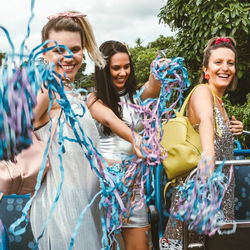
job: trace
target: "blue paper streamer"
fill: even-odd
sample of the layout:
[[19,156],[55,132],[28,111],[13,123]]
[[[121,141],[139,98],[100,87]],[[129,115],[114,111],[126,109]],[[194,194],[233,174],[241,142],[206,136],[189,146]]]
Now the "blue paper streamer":
[[[202,157],[197,168],[197,173],[183,185],[177,186],[178,192],[178,196],[181,198],[178,202],[178,207],[177,211],[171,211],[171,216],[175,216],[174,217],[179,220],[184,221],[188,224],[188,229],[197,231],[199,234],[203,234],[211,236],[217,232],[225,223],[225,219],[221,206],[224,195],[230,183],[231,179],[232,169],[232,165],[229,178],[224,175],[222,171],[224,164],[223,162],[211,175],[209,169],[212,167],[208,165],[206,159]],[[200,166],[202,166],[206,169],[201,171]],[[230,232],[234,232],[234,228],[233,230]]]
[[[65,141],[70,141],[80,145],[92,168],[96,173],[100,181],[101,192],[96,195],[91,202],[93,202],[97,195],[101,195],[99,206],[100,210],[104,211],[101,216],[103,235],[102,242],[103,248],[110,249],[113,242],[117,242],[115,236],[120,230],[122,223],[122,218],[126,218],[132,215],[134,210],[142,204],[143,196],[143,186],[149,173],[153,173],[153,167],[156,167],[160,162],[161,157],[149,155],[145,152],[144,153],[146,160],[137,159],[134,155],[125,158],[119,166],[113,166],[109,167],[100,154],[94,147],[90,139],[86,137],[77,118],[83,116],[85,111],[82,105],[82,115],[76,115],[72,109],[65,93],[61,77],[54,70],[54,65],[45,65],[36,58],[42,53],[50,50],[57,46],[60,52],[60,47],[65,48],[69,54],[67,57],[72,57],[72,52],[67,47],[59,45],[56,42],[54,46],[41,50],[40,49],[50,41],[48,41],[34,48],[28,56],[28,63],[22,63],[22,79],[30,82],[28,83],[35,96],[42,83],[48,90],[50,101],[48,111],[51,109],[52,101],[56,93],[60,96],[57,101],[61,107],[65,120],[59,123],[59,134],[58,138],[61,150],[57,153],[60,160],[61,181],[58,187],[56,196],[54,200],[48,217],[43,227],[42,232],[38,239],[35,249],[38,245],[40,240],[53,213],[60,195],[64,176],[62,157]],[[150,127],[156,130],[160,126],[162,117],[171,115],[171,111],[177,105],[178,101],[181,103],[183,91],[189,87],[188,75],[184,67],[182,58],[173,58],[171,63],[167,65],[161,64],[160,60],[166,56],[162,52],[157,58],[151,68],[152,71],[156,78],[162,82],[162,87],[159,99],[149,99],[143,102],[140,97],[142,91],[137,93],[135,97],[139,100],[139,105],[133,107],[137,109],[148,106],[148,113],[141,116],[141,120],[146,119],[148,114],[154,114],[155,121],[151,120],[148,127],[141,132],[144,142],[143,146],[153,150],[152,142],[147,140],[151,138]],[[6,144],[2,143],[0,153],[8,148],[8,154],[6,157],[2,152],[1,159],[7,158],[11,158],[17,153],[26,147],[25,146],[18,146],[16,138],[6,122],[8,110],[8,106],[5,113],[0,113],[1,129],[1,142],[9,142]],[[48,140],[43,162],[38,177],[34,195],[27,203],[22,212],[22,216],[16,222],[11,225],[10,230],[15,236],[25,232],[28,221],[27,216],[32,202],[36,196],[41,184],[41,180],[45,167],[49,144]],[[9,101],[9,99],[3,99],[4,94],[3,91],[8,91],[8,80],[10,76],[15,76],[15,73],[20,71],[20,67],[15,66],[15,50],[7,31],[2,27],[12,47],[12,52],[9,56],[7,55],[4,65],[6,65],[2,74],[2,79],[7,89],[0,89],[0,106],[4,107],[3,103]],[[26,128],[21,132],[25,133],[23,140],[26,140],[26,146],[30,144],[30,135],[26,132],[33,127],[27,127],[33,116],[32,110],[35,104],[34,101],[26,108],[29,112],[30,120],[22,119],[22,128]],[[30,23],[34,16],[33,10],[35,1],[31,1],[31,16],[28,23],[27,33],[21,47],[19,59],[23,62],[25,43],[30,33]],[[90,205],[84,208],[79,218],[70,243],[69,250],[73,247],[78,228],[87,209]],[[66,122],[69,123],[73,130],[75,138],[71,138],[63,137],[63,128]],[[138,204],[131,202],[131,198],[135,193],[132,183],[136,186],[140,187],[141,198]],[[176,91],[179,93],[178,99],[175,104],[168,108],[167,103]],[[13,153],[10,149],[12,144],[16,149]],[[16,230],[23,222],[25,225]],[[80,133],[75,129],[79,127]],[[17,79],[12,80],[17,84]],[[72,82],[73,90],[75,89]]]

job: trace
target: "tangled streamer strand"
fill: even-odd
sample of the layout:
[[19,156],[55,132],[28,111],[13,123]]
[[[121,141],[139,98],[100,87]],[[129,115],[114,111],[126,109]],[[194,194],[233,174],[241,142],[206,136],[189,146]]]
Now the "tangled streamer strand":
[[[113,184],[111,188],[109,183],[110,179],[107,179],[104,175],[102,180],[100,179],[101,186],[103,190],[100,203],[100,209],[104,207],[105,212],[102,216],[103,238],[102,242],[105,249],[111,249],[112,244],[116,243],[115,234],[119,232],[122,225],[122,219],[127,218],[133,214],[133,211],[142,207],[144,202],[144,184],[149,175],[153,173],[153,168],[157,167],[166,156],[163,152],[160,142],[159,132],[161,125],[163,119],[168,119],[172,116],[173,110],[182,101],[183,93],[189,86],[188,75],[183,63],[183,58],[173,58],[170,63],[166,63],[165,55],[162,51],[151,65],[151,70],[155,78],[159,80],[162,84],[159,98],[153,99],[142,100],[141,95],[144,90],[143,88],[137,92],[134,98],[138,100],[138,104],[126,104],[131,106],[140,117],[138,124],[132,124],[131,131],[141,123],[144,128],[141,134],[143,142],[142,149],[145,159],[139,159],[133,155],[125,158],[119,166],[112,166],[105,169],[104,174],[112,178]],[[136,191],[140,191],[140,198],[138,202],[131,200],[131,197],[135,196]],[[173,95],[177,96],[175,101],[169,108],[167,104]],[[116,202],[122,197],[123,203]],[[143,151],[143,147],[149,149]],[[154,193],[154,188],[152,183],[153,188],[152,193]]]
[[[187,71],[184,67],[182,58],[173,58],[170,63],[163,63],[165,56],[162,51],[151,66],[151,70],[154,75],[162,84],[159,98],[142,101],[140,97],[143,90],[137,92],[135,98],[140,102],[132,107],[140,114],[140,121],[145,128],[141,133],[143,140],[143,147],[150,149],[144,152],[145,160],[139,159],[133,155],[124,159],[121,165],[108,166],[89,138],[85,135],[80,125],[78,118],[84,116],[85,110],[82,105],[82,115],[76,115],[72,109],[65,93],[61,77],[54,70],[53,65],[45,65],[37,59],[38,55],[53,48],[37,51],[49,41],[34,48],[29,55],[28,63],[23,61],[25,39],[21,47],[20,60],[21,64],[16,63],[14,59],[14,45],[12,55],[6,57],[2,74],[0,100],[1,111],[0,116],[1,125],[0,129],[1,142],[0,155],[2,159],[11,159],[19,152],[30,145],[31,141],[32,120],[33,116],[32,110],[36,103],[37,92],[43,83],[48,90],[50,100],[49,111],[51,107],[53,98],[58,94],[57,101],[61,107],[64,120],[59,119],[59,138],[60,150],[58,154],[60,161],[61,180],[47,220],[44,224],[42,232],[38,239],[37,246],[53,213],[61,192],[64,176],[62,157],[65,141],[69,141],[80,144],[92,168],[99,178],[101,190],[92,201],[99,195],[101,196],[99,207],[102,212],[101,220],[103,233],[102,244],[105,249],[110,249],[112,244],[116,242],[115,235],[119,232],[122,225],[122,221],[132,215],[134,211],[143,205],[143,187],[147,177],[151,173],[153,168],[160,164],[161,160],[167,156],[162,156],[162,150],[158,133],[163,119],[169,119],[174,108],[182,101],[183,93],[189,86]],[[49,141],[48,141],[34,194],[24,207],[22,216],[9,228],[14,235],[24,234],[28,220],[28,212],[32,202],[36,196],[41,184],[42,175],[45,168],[46,158],[48,154]],[[82,210],[68,249],[73,247],[76,234],[85,212],[91,204]],[[63,130],[66,123],[69,123],[73,130],[75,138],[63,137]],[[138,189],[141,195],[139,202],[132,201],[132,197]],[[167,104],[175,94],[176,100],[168,109]],[[28,26],[33,17],[34,0],[32,2],[31,8],[32,13]],[[24,221],[26,226],[17,228]],[[29,35],[29,26],[27,31],[26,40]],[[65,47],[71,57],[71,52]],[[17,101],[17,96],[21,97]],[[137,125],[133,124],[132,128]],[[11,45],[11,40],[8,36]]]
[[[197,172],[192,179],[190,179],[183,185],[178,187],[178,196],[181,198],[178,202],[178,207],[177,211],[171,211],[172,216],[176,218],[186,222],[188,225],[188,229],[197,231],[199,234],[203,234],[211,236],[215,234],[224,223],[225,225],[225,219],[221,206],[224,195],[231,181],[233,167],[232,165],[230,171],[230,175],[228,178],[224,175],[222,171],[223,163],[215,170],[210,177],[209,171],[210,167],[207,163],[206,159],[202,157],[197,168]],[[206,168],[204,173],[201,172],[201,165]]]

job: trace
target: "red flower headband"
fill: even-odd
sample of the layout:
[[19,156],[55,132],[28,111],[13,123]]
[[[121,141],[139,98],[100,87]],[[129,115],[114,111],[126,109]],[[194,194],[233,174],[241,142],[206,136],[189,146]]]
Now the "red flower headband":
[[227,38],[220,37],[218,38],[217,38],[214,44],[214,45],[219,44],[223,42],[228,42],[226,43],[232,44],[231,40]]
[[53,15],[49,16],[48,19],[51,20],[55,19],[59,17],[64,17],[73,18],[77,18],[86,17],[86,15],[81,13],[65,12],[61,13],[60,13]]

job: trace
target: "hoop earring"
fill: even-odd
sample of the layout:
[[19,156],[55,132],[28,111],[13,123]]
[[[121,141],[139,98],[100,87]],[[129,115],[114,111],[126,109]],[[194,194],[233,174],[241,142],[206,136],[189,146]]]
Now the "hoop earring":
[[207,81],[208,80],[210,79],[210,75],[206,73],[204,77]]
[[48,60],[44,58],[43,61],[45,65],[48,65],[49,61]]

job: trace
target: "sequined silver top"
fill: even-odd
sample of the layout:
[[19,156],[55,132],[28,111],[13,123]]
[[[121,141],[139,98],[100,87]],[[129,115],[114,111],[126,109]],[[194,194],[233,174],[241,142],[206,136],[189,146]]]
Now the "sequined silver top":
[[[228,127],[222,115],[217,106],[215,106],[214,111],[214,116],[221,135],[215,127],[214,139],[214,143],[216,155],[216,160],[223,160],[224,158],[228,160],[233,159],[233,146],[234,140],[233,136]],[[175,220],[173,227],[173,223],[174,219],[170,218],[166,227],[164,235],[164,241],[160,244],[162,250],[169,249],[173,250],[178,249],[182,249],[182,222]],[[226,192],[222,202],[222,210],[225,216],[226,221],[230,221],[234,220],[234,178],[233,176],[229,187]],[[203,247],[204,243],[204,236],[199,235],[195,232],[189,232],[189,247]],[[175,189],[172,196],[171,205],[171,209],[176,210],[179,197]],[[223,166],[223,172],[228,178],[230,170],[230,166]],[[183,185],[185,178],[182,178],[177,181],[177,186]]]

